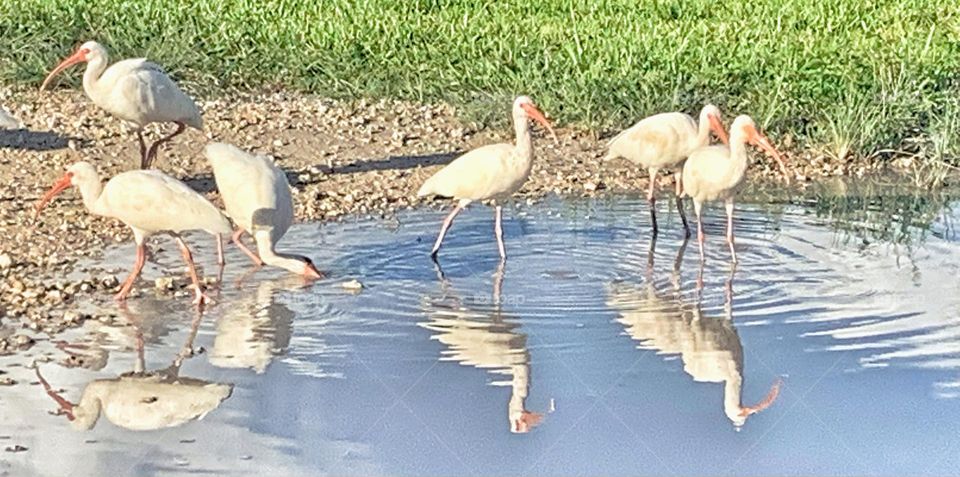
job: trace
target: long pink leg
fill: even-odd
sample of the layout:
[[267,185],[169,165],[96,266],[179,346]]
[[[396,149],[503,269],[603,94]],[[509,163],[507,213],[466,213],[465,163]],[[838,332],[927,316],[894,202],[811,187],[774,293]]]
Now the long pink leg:
[[732,257],[733,264],[738,262],[738,261],[734,245],[733,218],[734,201],[732,197],[725,200],[725,204],[727,219],[727,240]]
[[137,244],[136,253],[136,260],[133,269],[128,277],[124,282],[119,292],[115,297],[115,300],[120,301],[124,301],[132,288],[134,282],[141,272],[146,260],[145,245],[143,242]]
[[655,194],[657,182],[657,177],[658,169],[652,168],[649,171],[649,184],[647,198],[649,204],[652,227],[654,236],[658,235],[658,226],[655,211]]
[[503,239],[502,218],[502,208],[499,204],[495,208],[495,235],[497,240],[501,261],[506,259],[505,247]]
[[242,242],[242,237],[245,232],[241,229],[237,229],[232,236],[232,240],[253,262],[257,267],[262,266],[264,262],[252,251]]
[[703,229],[702,218],[702,203],[694,199],[694,205],[695,213],[697,220],[698,224],[698,239],[701,261],[702,263],[705,258],[704,250],[705,236]]
[[682,198],[683,191],[682,186],[682,172],[675,172],[676,192],[676,204],[684,229],[686,238],[689,238],[691,234],[690,228],[685,213]]
[[442,225],[440,232],[431,252],[431,256],[435,258],[440,248],[444,238],[455,217],[464,208],[458,203],[449,215],[445,219]]
[[181,237],[176,236],[176,241],[181,251],[182,257],[188,266],[189,272],[195,291],[195,298],[192,304],[201,305],[206,301],[212,301],[203,293],[203,289],[199,279],[191,253],[189,249]]
[[186,125],[181,122],[176,122],[177,127],[173,133],[158,140],[151,145],[147,153],[145,164],[141,164],[141,168],[144,169],[150,167],[157,154],[158,149],[160,145],[171,140],[174,137],[185,131]]

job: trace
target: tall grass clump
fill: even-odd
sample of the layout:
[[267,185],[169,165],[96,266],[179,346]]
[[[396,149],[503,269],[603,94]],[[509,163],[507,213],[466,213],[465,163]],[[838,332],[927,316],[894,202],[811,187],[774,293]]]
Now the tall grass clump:
[[185,2],[175,0],[5,0],[0,3],[0,82],[37,84],[52,65],[83,39],[98,39],[117,57],[148,56],[200,89],[282,87],[337,97],[386,97],[427,101],[447,100],[484,119],[486,110],[500,116],[512,95],[530,93],[557,119],[596,128],[620,127],[653,112],[678,109],[693,111],[709,100],[730,113],[749,113],[768,129],[840,159],[905,148],[917,137],[930,138],[951,161],[956,161],[955,101],[960,94],[960,2],[937,0],[757,0],[745,3],[708,0],[200,0]]

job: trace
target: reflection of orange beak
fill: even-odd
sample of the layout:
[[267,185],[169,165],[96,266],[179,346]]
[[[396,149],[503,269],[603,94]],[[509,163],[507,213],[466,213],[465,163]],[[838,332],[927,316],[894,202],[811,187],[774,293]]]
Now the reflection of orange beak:
[[79,50],[65,59],[55,68],[48,75],[43,82],[40,88],[41,91],[45,90],[53,78],[58,74],[72,65],[86,61],[86,50]]
[[46,205],[58,194],[72,185],[71,181],[74,173],[68,172],[59,180],[52,187],[41,199],[37,205],[35,218],[39,218],[41,212]]
[[749,138],[750,142],[763,150],[776,161],[785,180],[788,184],[790,181],[790,176],[786,167],[786,165],[781,155],[768,139],[755,129],[750,132]]
[[511,432],[516,433],[527,433],[542,422],[543,418],[543,414],[526,411],[523,411],[520,417],[514,420]]
[[304,277],[308,279],[320,279],[325,278],[324,274],[318,270],[316,268],[312,263],[307,263],[306,269],[304,273]]
[[713,114],[709,114],[708,116],[711,129],[718,139],[722,140],[722,143],[728,145],[729,143],[729,138],[719,117]]
[[746,406],[741,408],[740,416],[746,417],[764,410],[771,406],[777,398],[783,382],[779,377],[772,385],[768,395],[760,402],[753,406]]
[[520,105],[528,116],[540,123],[543,126],[550,132],[555,142],[559,143],[558,139],[552,127],[549,122],[540,110],[535,105],[526,103]]

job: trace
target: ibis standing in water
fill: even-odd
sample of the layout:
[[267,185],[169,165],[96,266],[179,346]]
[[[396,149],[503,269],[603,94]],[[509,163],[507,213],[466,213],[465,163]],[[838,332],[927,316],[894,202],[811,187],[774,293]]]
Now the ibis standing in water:
[[703,147],[691,153],[682,170],[682,180],[685,193],[692,198],[698,223],[698,238],[701,260],[704,256],[704,243],[705,239],[702,223],[702,207],[705,202],[724,199],[727,217],[727,239],[733,262],[738,262],[734,245],[733,218],[734,196],[744,180],[748,162],[746,144],[750,143],[767,152],[776,162],[785,178],[789,181],[788,171],[780,154],[766,137],[758,131],[754,122],[749,116],[741,115],[735,119],[730,129],[730,138],[729,145],[719,145]]
[[[159,146],[181,133],[188,127],[202,130],[202,120],[199,109],[192,99],[185,94],[161,67],[143,58],[122,60],[108,67],[108,55],[106,49],[96,41],[88,41],[80,46],[75,53],[63,60],[44,80],[40,90],[45,89],[55,76],[70,66],[83,62],[88,62],[83,77],[83,88],[87,95],[96,105],[133,126],[136,130],[140,149],[142,169],[149,168],[157,153]],[[177,128],[170,134],[156,141],[148,148],[143,137],[143,128],[149,123],[175,122]]]
[[504,143],[482,146],[459,157],[427,179],[418,191],[418,197],[437,195],[456,199],[457,203],[452,211],[445,219],[431,253],[432,257],[436,257],[447,232],[457,214],[472,202],[479,200],[493,200],[495,204],[495,233],[501,258],[506,258],[502,227],[502,202],[520,189],[529,177],[533,162],[533,147],[529,119],[534,119],[547,128],[556,140],[556,135],[546,118],[529,97],[521,96],[514,101],[512,113],[516,138],[516,144]]
[[[654,236],[658,233],[658,228],[655,211],[657,176],[660,169],[676,169],[694,150],[710,144],[710,135],[711,131],[726,144],[728,139],[723,127],[720,110],[715,105],[707,105],[701,111],[698,123],[688,114],[678,112],[662,113],[645,118],[616,136],[608,144],[608,153],[603,160],[609,160],[622,157],[636,165],[647,169],[650,181],[647,193]],[[687,237],[691,234],[681,201],[682,189],[681,173],[678,169],[675,173],[676,189],[676,203]]]
[[[63,177],[43,196],[36,209],[37,217],[47,203],[59,193],[73,185],[79,189],[84,205],[90,213],[119,220],[132,229],[136,244],[136,259],[134,267],[115,298],[119,301],[125,300],[145,264],[146,256],[146,239],[156,233],[169,233],[174,237],[188,266],[195,293],[195,304],[200,305],[207,299],[197,274],[191,252],[178,233],[191,230],[203,230],[215,235],[226,234],[232,231],[229,220],[208,200],[185,184],[159,171],[153,170],[139,170],[124,172],[115,176],[103,186],[94,166],[86,162],[78,162],[69,167]],[[222,265],[222,248],[217,251]]]
[[[309,278],[318,279],[323,277],[308,257],[275,252],[276,243],[282,238],[293,222],[293,207],[291,191],[285,174],[270,158],[250,154],[232,145],[221,143],[213,143],[206,146],[204,153],[212,167],[218,189],[223,200],[227,214],[238,227],[232,236],[232,241],[245,252],[258,267],[266,263]],[[242,237],[245,232],[252,235],[257,245],[258,256],[243,244]]]

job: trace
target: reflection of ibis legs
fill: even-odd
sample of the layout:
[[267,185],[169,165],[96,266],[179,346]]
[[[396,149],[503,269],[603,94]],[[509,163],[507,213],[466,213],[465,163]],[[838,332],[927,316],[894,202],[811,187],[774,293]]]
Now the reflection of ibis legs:
[[733,220],[733,216],[734,202],[732,198],[728,198],[725,202],[725,206],[727,217],[727,240],[732,257],[732,262],[737,263],[737,257],[734,245]]
[[676,193],[676,204],[684,229],[685,237],[689,238],[691,234],[690,228],[685,213],[682,199],[681,197],[683,193],[682,182],[682,172],[679,171],[675,173]]
[[439,234],[431,252],[431,256],[436,257],[445,236],[455,217],[463,208],[463,204],[458,203],[451,212],[445,219],[443,223]]
[[502,207],[499,205],[495,205],[495,234],[497,241],[498,246],[501,260],[505,260],[506,258],[505,248],[503,240],[502,217]]
[[136,259],[133,269],[128,277],[124,282],[119,292],[115,297],[116,301],[121,301],[125,300],[131,289],[136,279],[141,272],[146,260],[146,255],[144,239],[137,236]]

